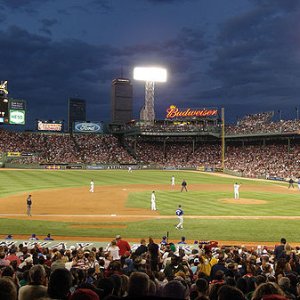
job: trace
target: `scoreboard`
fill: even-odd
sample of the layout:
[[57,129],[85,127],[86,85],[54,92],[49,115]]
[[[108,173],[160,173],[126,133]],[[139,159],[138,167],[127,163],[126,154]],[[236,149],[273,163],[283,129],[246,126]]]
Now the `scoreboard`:
[[8,99],[3,97],[0,97],[0,123],[4,123],[8,124],[9,122],[9,112],[8,103]]

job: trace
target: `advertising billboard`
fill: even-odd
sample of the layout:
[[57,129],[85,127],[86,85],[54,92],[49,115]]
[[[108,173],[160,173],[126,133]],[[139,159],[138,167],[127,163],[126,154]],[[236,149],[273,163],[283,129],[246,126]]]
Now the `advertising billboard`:
[[74,129],[73,131],[77,133],[103,133],[103,123],[101,122],[74,122]]
[[25,125],[26,115],[26,102],[25,100],[15,99],[9,99],[9,124],[20,125]]
[[21,125],[25,125],[25,110],[20,110],[10,109],[9,112],[9,124]]
[[63,130],[63,121],[59,120],[51,121],[53,120],[38,120],[37,123],[37,130],[40,131],[57,132],[62,132]]
[[166,110],[166,114],[165,118],[168,119],[174,119],[191,118],[189,119],[196,118],[217,118],[218,116],[218,110],[215,108],[202,108],[198,109],[188,108],[181,109],[175,106],[176,105],[172,105]]

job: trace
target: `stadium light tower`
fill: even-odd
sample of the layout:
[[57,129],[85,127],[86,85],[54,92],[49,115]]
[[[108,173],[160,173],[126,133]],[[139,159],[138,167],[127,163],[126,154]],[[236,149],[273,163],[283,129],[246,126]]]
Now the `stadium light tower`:
[[140,119],[147,123],[153,124],[155,119],[154,102],[154,88],[155,82],[166,82],[167,78],[167,70],[163,68],[155,67],[134,67],[134,80],[140,80],[145,81],[145,102],[140,112]]

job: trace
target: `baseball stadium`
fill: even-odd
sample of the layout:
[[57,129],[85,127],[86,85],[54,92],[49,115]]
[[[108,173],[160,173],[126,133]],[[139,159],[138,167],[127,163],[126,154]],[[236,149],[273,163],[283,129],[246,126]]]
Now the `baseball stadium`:
[[[103,124],[79,123],[72,132],[54,131],[62,126],[60,122],[39,122],[37,131],[21,132],[0,128],[1,167],[0,171],[1,193],[0,233],[1,237],[0,262],[3,274],[16,274],[21,283],[26,279],[26,271],[34,277],[43,264],[50,275],[47,293],[56,298],[64,292],[51,280],[58,280],[64,271],[72,280],[61,299],[66,299],[73,284],[88,293],[94,293],[95,297],[77,299],[100,299],[114,295],[119,297],[128,292],[121,292],[121,283],[144,280],[154,289],[155,300],[161,291],[165,295],[166,286],[181,283],[178,294],[169,290],[170,299],[199,299],[201,279],[210,292],[231,278],[236,284],[247,276],[264,282],[277,280],[284,290],[280,280],[297,275],[299,263],[299,239],[298,230],[300,223],[299,203],[300,199],[299,169],[300,151],[300,120],[274,120],[274,112],[264,112],[245,116],[234,125],[225,125],[224,108],[181,109],[173,105],[166,109],[166,119],[152,122],[132,121],[125,124]],[[140,297],[146,289],[135,287],[128,293]],[[254,292],[249,279],[244,294]]]

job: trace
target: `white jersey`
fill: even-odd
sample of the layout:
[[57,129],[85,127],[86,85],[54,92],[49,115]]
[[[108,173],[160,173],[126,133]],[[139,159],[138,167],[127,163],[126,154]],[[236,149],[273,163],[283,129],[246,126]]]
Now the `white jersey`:
[[171,181],[171,185],[174,186],[175,184],[175,178],[176,177],[172,176]]
[[240,187],[240,185],[238,184],[234,184],[234,192],[238,192]]
[[156,210],[156,197],[154,192],[152,192],[151,197],[151,210]]
[[94,192],[94,183],[92,180],[90,183],[90,192]]

